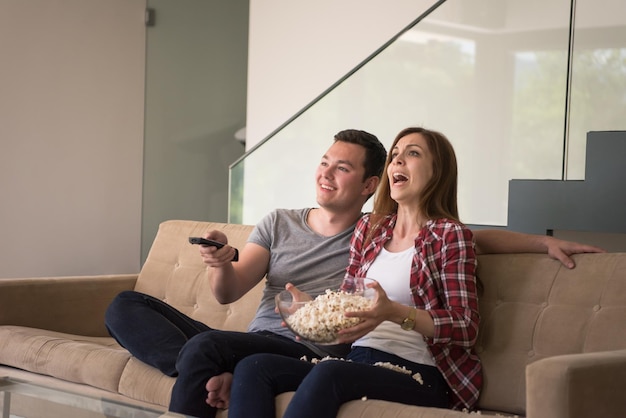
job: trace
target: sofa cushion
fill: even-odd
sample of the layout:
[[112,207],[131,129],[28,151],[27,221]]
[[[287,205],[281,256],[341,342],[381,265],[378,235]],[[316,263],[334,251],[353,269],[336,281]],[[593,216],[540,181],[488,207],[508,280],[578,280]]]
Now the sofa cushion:
[[119,382],[119,393],[134,399],[167,407],[169,404],[172,388],[175,382],[175,378],[164,375],[156,369],[132,357],[124,369]]
[[17,326],[1,326],[0,331],[0,353],[2,353],[2,364],[66,380],[90,385],[114,392],[118,392],[118,383],[124,369],[131,356],[111,338],[105,337],[85,337],[32,328]]

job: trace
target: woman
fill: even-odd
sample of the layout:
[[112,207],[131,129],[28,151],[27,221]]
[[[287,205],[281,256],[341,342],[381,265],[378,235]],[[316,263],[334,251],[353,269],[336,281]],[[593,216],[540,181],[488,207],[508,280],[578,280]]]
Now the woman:
[[472,233],[458,220],[457,199],[457,165],[453,148],[443,134],[422,128],[407,128],[399,133],[392,144],[372,213],[363,217],[358,223],[351,241],[350,258],[342,288],[350,289],[358,278],[368,277],[377,280],[372,286],[377,292],[372,310],[346,314],[362,318],[361,324],[341,332],[341,342],[354,342],[347,360],[328,360],[316,364],[272,354],[253,355],[240,362],[235,370],[230,402],[229,417],[275,417],[274,397],[281,392],[297,390],[283,417],[334,417],[343,403],[361,398],[378,399],[415,405],[472,410],[477,401],[482,381],[480,360],[473,350],[479,321],[475,272],[476,262]]

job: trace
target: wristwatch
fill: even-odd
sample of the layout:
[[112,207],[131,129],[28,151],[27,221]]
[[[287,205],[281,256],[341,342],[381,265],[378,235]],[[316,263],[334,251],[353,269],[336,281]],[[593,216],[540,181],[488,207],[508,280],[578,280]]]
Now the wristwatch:
[[402,329],[405,330],[410,331],[414,329],[415,323],[416,313],[416,309],[411,307],[410,309],[409,316],[404,319],[400,324]]

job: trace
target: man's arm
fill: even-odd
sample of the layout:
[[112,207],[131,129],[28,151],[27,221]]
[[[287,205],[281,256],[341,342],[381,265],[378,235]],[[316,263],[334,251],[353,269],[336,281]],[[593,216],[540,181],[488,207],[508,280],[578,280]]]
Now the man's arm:
[[[205,264],[214,270],[210,276],[210,283],[212,291],[217,300],[222,304],[231,303],[240,298],[262,280],[268,270],[270,254],[266,248],[254,243],[247,243],[241,251],[237,262],[233,262],[234,249],[227,245],[221,248],[200,246],[200,254]],[[227,237],[221,231],[212,231],[204,236],[227,244]]]
[[529,234],[503,230],[478,230],[473,231],[476,243],[476,254],[504,253],[546,253],[553,258],[560,261],[563,265],[569,268],[574,268],[575,264],[569,255],[580,253],[591,253],[606,252],[601,248],[570,241],[561,240],[550,236]]

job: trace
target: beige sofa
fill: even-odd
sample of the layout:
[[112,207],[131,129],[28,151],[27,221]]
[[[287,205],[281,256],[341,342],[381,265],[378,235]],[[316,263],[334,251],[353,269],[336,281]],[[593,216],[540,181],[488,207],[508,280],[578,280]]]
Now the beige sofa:
[[[478,406],[483,415],[494,413],[531,417],[617,417],[626,415],[626,397],[622,394],[626,385],[626,254],[589,254],[576,256],[577,267],[570,271],[543,254],[480,255],[478,272],[482,285],[480,304],[482,319],[477,349],[484,366],[484,386]],[[220,329],[244,330],[255,311],[262,288],[262,284],[236,303],[222,306],[213,299],[207,280],[207,270],[199,258],[196,246],[188,245],[187,238],[215,228],[223,230],[233,245],[242,249],[252,226],[186,221],[167,221],[161,225],[145,264],[138,275],[16,279],[0,279],[0,376],[11,376],[90,394],[166,410],[174,380],[135,359],[109,337],[103,324],[104,311],[112,298],[122,290],[134,289],[162,299],[194,318]],[[467,417],[465,412],[408,406],[375,400],[352,401],[341,408],[339,417],[377,418],[382,417]],[[285,394],[276,398],[281,413],[291,395]],[[218,417],[226,417],[225,411],[220,411]]]

